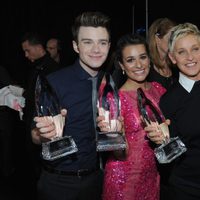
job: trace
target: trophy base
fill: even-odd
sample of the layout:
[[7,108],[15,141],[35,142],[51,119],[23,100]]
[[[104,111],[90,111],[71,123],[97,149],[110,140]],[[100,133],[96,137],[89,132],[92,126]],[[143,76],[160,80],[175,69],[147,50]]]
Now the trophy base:
[[108,132],[104,133],[100,132],[98,134],[97,147],[97,151],[109,151],[122,150],[126,149],[126,142],[124,136],[123,137],[122,133],[116,132]]
[[176,138],[171,138],[169,142],[161,145],[157,148],[154,151],[156,157],[159,163],[169,163],[175,159],[187,150],[184,143],[181,141],[179,137],[174,137]]
[[78,151],[77,147],[72,137],[70,136],[63,136],[65,137],[56,138],[55,140],[43,143],[42,144],[42,155],[43,159],[51,161],[58,159],[65,156],[69,155]]

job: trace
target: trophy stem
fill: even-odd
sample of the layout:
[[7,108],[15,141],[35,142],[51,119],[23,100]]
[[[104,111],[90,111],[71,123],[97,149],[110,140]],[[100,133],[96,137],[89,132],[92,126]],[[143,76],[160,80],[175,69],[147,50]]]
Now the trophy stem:
[[113,80],[111,75],[107,73],[105,75],[105,79],[101,79],[103,80],[99,89],[98,94],[98,99],[97,104],[98,112],[99,116],[104,116],[104,122],[107,123],[107,127],[108,132],[98,132],[97,130],[97,151],[107,151],[124,150],[126,147],[126,143],[125,139],[123,135],[120,131],[121,123],[118,118],[120,115],[120,110],[121,108],[120,101],[117,88],[116,88]]

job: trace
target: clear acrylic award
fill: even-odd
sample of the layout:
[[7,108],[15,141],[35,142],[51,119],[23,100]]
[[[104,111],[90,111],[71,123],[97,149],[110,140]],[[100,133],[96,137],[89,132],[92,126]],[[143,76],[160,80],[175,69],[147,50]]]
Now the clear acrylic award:
[[52,140],[45,142],[42,143],[42,153],[43,159],[47,160],[52,161],[57,159],[68,155],[74,153],[78,151],[77,147],[72,137],[70,136],[63,136],[63,130],[65,123],[65,117],[64,117],[60,114],[61,110],[61,109],[58,98],[55,92],[48,82],[46,78],[42,75],[38,75],[37,82],[36,80],[35,97],[36,111],[38,116],[42,116],[46,118],[48,120],[52,120],[54,123],[56,128],[56,132],[57,134]]
[[182,154],[187,150],[184,143],[182,142],[178,136],[170,139],[170,135],[168,126],[165,122],[165,119],[163,115],[159,109],[155,106],[153,104],[146,96],[141,88],[138,88],[137,92],[138,98],[138,104],[139,110],[145,124],[152,124],[150,123],[155,122],[159,125],[158,126],[162,131],[164,135],[164,139],[163,143],[156,148],[154,150],[155,155],[159,163],[169,163],[178,157]]
[[98,93],[98,98],[97,102],[98,114],[105,117],[105,122],[107,122],[109,131],[107,132],[97,132],[97,151],[108,151],[123,150],[126,148],[126,144],[125,139],[122,133],[118,131],[118,128],[120,124],[118,118],[120,114],[120,102],[117,90],[115,87],[114,83],[110,74],[106,74],[104,79],[101,80],[106,81],[105,84],[100,84],[104,86],[102,90],[102,87]]

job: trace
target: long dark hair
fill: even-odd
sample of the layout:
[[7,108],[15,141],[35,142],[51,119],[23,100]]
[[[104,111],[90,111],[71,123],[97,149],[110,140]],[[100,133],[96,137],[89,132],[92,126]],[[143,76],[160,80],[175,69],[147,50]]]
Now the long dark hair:
[[117,43],[115,52],[114,57],[114,65],[115,69],[112,75],[118,89],[119,88],[125,83],[125,82],[127,78],[125,74],[122,73],[122,70],[119,64],[119,62],[123,63],[123,57],[122,53],[124,48],[130,45],[144,45],[145,48],[148,56],[149,56],[149,50],[148,45],[145,38],[142,36],[138,34],[127,34],[125,35],[124,35],[119,39]]

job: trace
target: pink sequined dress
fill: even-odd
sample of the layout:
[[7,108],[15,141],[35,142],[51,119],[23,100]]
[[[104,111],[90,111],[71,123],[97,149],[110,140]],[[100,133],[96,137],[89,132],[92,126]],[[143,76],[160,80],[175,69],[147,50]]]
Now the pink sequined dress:
[[[128,150],[127,155],[125,160],[121,161],[114,158],[111,154],[107,161],[105,168],[105,172],[103,192],[103,200],[159,200],[160,177],[157,168],[157,163],[156,159],[154,155],[153,148],[150,143],[142,126],[140,116],[137,105],[136,91],[120,91],[119,93],[121,101],[121,113],[124,118],[125,130],[125,134],[128,145]],[[151,85],[151,88],[147,91],[145,91],[146,96],[155,104],[153,105],[158,105],[159,100],[161,96],[166,90],[159,84],[154,81]]]

